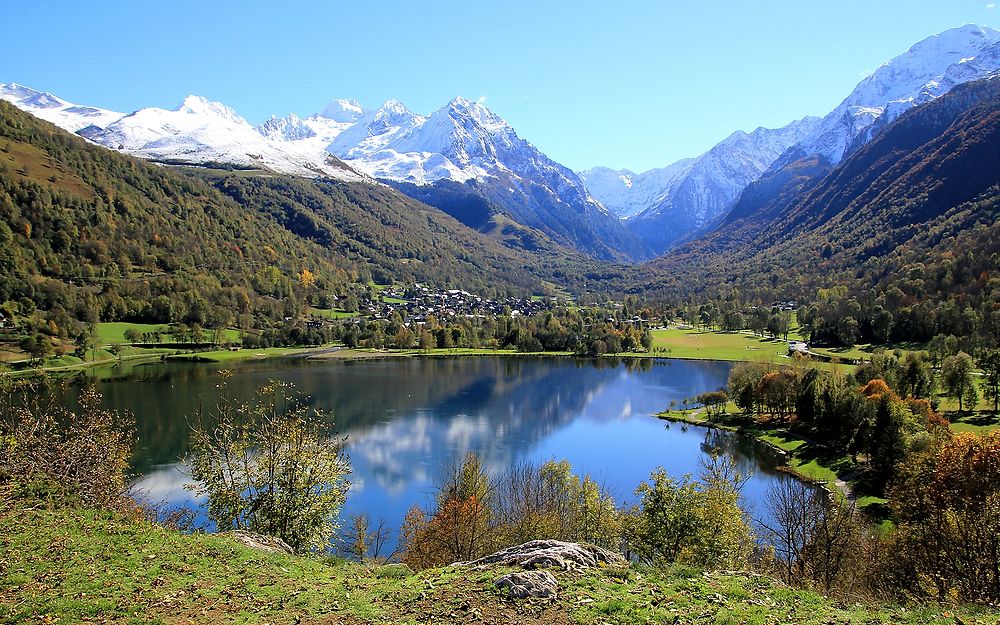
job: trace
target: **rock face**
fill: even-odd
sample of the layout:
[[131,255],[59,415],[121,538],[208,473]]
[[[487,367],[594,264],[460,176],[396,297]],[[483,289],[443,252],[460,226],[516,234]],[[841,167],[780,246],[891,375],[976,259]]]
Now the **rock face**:
[[290,554],[294,553],[293,548],[280,538],[262,535],[242,530],[234,530],[228,534],[238,542],[250,548],[265,552]]
[[465,564],[471,566],[495,564],[506,566],[518,566],[529,569],[540,568],[557,568],[565,570],[574,570],[582,568],[592,568],[602,564],[621,565],[627,564],[626,560],[620,555],[593,545],[553,540],[534,540],[495,553]]
[[558,596],[558,586],[555,578],[549,571],[523,571],[502,576],[495,581],[497,588],[508,589],[508,596],[513,599],[537,598],[554,599]]

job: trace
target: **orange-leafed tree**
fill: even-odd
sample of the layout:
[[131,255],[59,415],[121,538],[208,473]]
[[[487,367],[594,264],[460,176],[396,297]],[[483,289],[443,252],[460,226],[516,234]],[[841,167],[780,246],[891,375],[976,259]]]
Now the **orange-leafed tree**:
[[1000,597],[1000,431],[982,436],[966,433],[938,438],[936,444],[920,454],[914,454],[900,468],[898,478],[889,491],[891,508],[898,524],[895,540],[901,566],[895,575],[900,583],[943,599],[996,602]]
[[470,453],[463,460],[446,471],[439,485],[434,511],[428,515],[418,508],[410,510],[405,521],[401,537],[404,562],[415,569],[472,560],[488,553],[495,546],[493,516],[494,485],[475,454]]

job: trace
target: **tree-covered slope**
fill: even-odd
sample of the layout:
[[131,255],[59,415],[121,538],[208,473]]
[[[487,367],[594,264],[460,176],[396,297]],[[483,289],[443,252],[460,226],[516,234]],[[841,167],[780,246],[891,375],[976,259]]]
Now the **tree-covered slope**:
[[5,103],[0,103],[0,302],[17,302],[22,315],[39,308],[59,325],[75,321],[118,320],[178,321],[214,325],[246,323],[261,317],[280,318],[308,298],[336,294],[353,281],[418,281],[491,293],[544,291],[538,276],[553,273],[554,257],[532,257],[468,228],[441,212],[379,185],[254,175],[247,172],[213,172],[157,166],[88,143]]
[[758,294],[762,299],[808,297],[819,287],[843,285],[861,290],[900,287],[912,297],[941,300],[975,294],[973,304],[980,301],[989,279],[996,276],[1000,187],[1000,161],[995,157],[1000,140],[1000,80],[987,80],[956,87],[952,92],[902,116],[868,144],[830,171],[818,158],[805,157],[751,186],[716,230],[640,268],[652,280],[646,287],[662,293],[725,293],[735,288],[745,294]]

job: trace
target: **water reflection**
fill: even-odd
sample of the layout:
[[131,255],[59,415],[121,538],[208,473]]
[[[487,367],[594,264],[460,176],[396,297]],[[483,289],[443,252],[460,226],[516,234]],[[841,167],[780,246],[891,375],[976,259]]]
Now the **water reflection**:
[[[236,366],[228,388],[233,397],[246,398],[271,378],[293,383],[317,407],[332,414],[339,433],[348,437],[347,447],[354,471],[345,514],[363,511],[397,528],[409,505],[425,502],[440,467],[474,450],[491,472],[500,473],[516,462],[567,458],[576,469],[604,482],[621,501],[631,501],[633,489],[658,465],[675,474],[698,473],[700,459],[713,450],[735,457],[741,472],[755,473],[744,492],[748,500],[758,499],[770,480],[775,460],[768,450],[732,433],[695,428],[668,427],[650,416],[678,400],[724,386],[730,367],[729,363],[676,361],[600,361],[529,358],[468,358],[464,359],[411,359],[358,362],[311,362],[299,359],[241,363]],[[124,375],[103,376],[96,381],[109,407],[130,410],[136,415],[140,444],[133,465],[143,476],[137,486],[150,491],[149,500],[191,504],[193,495],[182,487],[187,478],[177,460],[187,451],[189,429],[186,417],[214,405],[219,392],[216,365],[173,363],[137,367]]]

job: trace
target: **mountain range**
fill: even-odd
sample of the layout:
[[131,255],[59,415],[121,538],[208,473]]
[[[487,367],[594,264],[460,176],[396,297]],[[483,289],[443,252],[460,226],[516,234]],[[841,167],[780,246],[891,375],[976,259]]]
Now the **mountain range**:
[[333,100],[320,113],[304,118],[292,114],[252,125],[226,105],[190,95],[174,109],[146,108],[127,114],[70,102],[57,96],[16,84],[0,84],[0,98],[97,144],[154,161],[269,170],[298,176],[390,184],[404,193],[447,212],[466,225],[502,240],[506,245],[533,248],[541,237],[601,260],[642,261],[720,225],[751,184],[809,156],[830,167],[857,150],[907,110],[938,98],[956,86],[1000,71],[1000,30],[966,25],[924,39],[862,80],[843,102],[823,117],[805,117],[780,128],[737,131],[702,155],[642,173],[598,167],[576,173],[554,161],[516,133],[507,122],[479,102],[457,98],[428,115],[415,113],[394,99],[371,111],[352,100]]
[[861,82],[838,106],[822,118],[805,117],[776,130],[759,128],[748,134],[739,130],[700,156],[639,174],[600,168],[578,172],[592,194],[613,212],[626,219],[630,229],[660,252],[707,226],[730,209],[745,188],[763,174],[809,155],[816,155],[833,165],[871,139],[880,130],[904,112],[944,94],[956,85],[990,75],[1000,69],[1000,30],[970,25],[946,31],[917,43],[905,53],[883,64]]
[[831,165],[828,157],[816,154],[798,159],[766,174],[750,185],[717,228],[636,269],[633,281],[651,290],[725,293],[732,287],[768,302],[770,297],[811,298],[821,288],[840,287],[862,302],[879,291],[893,291],[900,312],[910,315],[908,334],[928,338],[941,330],[928,321],[927,308],[955,305],[947,301],[961,291],[961,306],[983,311],[984,324],[1000,324],[999,281],[995,278],[1000,244],[1000,162],[995,158],[1000,140],[1000,74],[961,85],[898,116],[864,145],[846,151],[838,165]]

